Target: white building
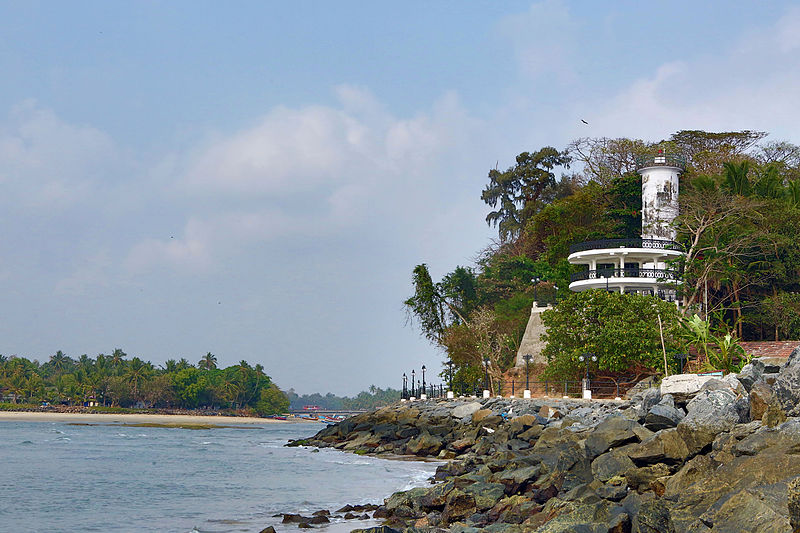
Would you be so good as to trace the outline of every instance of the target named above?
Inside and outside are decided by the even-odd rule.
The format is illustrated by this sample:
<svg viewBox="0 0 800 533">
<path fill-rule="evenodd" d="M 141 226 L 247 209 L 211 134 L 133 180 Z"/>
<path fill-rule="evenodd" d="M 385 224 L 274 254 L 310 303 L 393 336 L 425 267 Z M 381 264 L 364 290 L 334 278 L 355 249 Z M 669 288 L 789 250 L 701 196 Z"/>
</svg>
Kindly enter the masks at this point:
<svg viewBox="0 0 800 533">
<path fill-rule="evenodd" d="M 670 263 L 683 255 L 682 246 L 674 240 L 676 236 L 671 224 L 678 213 L 679 174 L 685 169 L 685 161 L 680 157 L 666 154 L 660 149 L 657 154 L 638 161 L 638 171 L 642 177 L 642 228 L 641 239 L 609 239 L 585 242 L 571 246 L 568 261 L 573 264 L 585 266 L 585 270 L 573 275 L 569 287 L 573 292 L 596 288 L 625 293 L 637 293 L 654 295 L 668 301 L 677 301 L 676 286 L 680 283 L 676 269 Z"/>
</svg>

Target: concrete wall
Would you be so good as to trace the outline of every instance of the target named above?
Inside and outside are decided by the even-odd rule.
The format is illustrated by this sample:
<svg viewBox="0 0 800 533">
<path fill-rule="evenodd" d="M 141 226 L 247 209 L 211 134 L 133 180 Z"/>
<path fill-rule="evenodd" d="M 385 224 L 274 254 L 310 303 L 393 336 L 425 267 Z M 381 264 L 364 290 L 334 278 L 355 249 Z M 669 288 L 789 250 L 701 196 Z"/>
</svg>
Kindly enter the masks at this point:
<svg viewBox="0 0 800 533">
<path fill-rule="evenodd" d="M 515 367 L 524 368 L 525 364 L 523 357 L 526 353 L 532 355 L 531 366 L 538 364 L 547 364 L 547 360 L 542 353 L 546 344 L 540 337 L 546 330 L 541 319 L 541 313 L 551 307 L 540 307 L 534 302 L 529 320 L 519 349 L 517 353 Z"/>
</svg>

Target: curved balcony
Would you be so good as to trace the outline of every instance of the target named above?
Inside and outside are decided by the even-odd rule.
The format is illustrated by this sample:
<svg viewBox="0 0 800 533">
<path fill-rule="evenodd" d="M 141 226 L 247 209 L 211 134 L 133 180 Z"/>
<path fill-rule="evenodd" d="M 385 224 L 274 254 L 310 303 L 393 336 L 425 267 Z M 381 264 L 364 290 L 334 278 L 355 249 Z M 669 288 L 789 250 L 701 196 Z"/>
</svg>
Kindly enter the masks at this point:
<svg viewBox="0 0 800 533">
<path fill-rule="evenodd" d="M 660 250 L 672 250 L 680 252 L 684 251 L 683 245 L 675 241 L 659 239 L 627 238 L 629 239 L 605 239 L 582 242 L 570 246 L 569 251 L 570 254 L 583 251 L 601 249 L 624 248 L 655 249 Z"/>
<path fill-rule="evenodd" d="M 604 268 L 606 269 L 589 270 L 576 273 L 571 275 L 570 282 L 596 279 L 611 278 L 651 279 L 657 282 L 662 281 L 680 281 L 680 272 L 675 270 L 650 268 Z"/>
<path fill-rule="evenodd" d="M 686 159 L 682 156 L 674 154 L 660 153 L 636 157 L 637 169 L 659 166 L 675 167 L 685 171 L 686 167 Z"/>
</svg>

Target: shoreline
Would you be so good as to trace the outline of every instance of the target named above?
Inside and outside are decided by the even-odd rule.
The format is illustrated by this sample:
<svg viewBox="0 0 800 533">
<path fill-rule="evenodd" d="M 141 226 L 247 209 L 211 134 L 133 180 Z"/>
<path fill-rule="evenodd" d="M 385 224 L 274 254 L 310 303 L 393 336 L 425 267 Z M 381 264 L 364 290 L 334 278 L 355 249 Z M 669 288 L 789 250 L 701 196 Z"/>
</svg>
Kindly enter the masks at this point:
<svg viewBox="0 0 800 533">
<path fill-rule="evenodd" d="M 115 424 L 136 423 L 181 424 L 191 424 L 215 426 L 226 425 L 292 424 L 305 422 L 312 423 L 313 421 L 298 419 L 278 420 L 274 419 L 250 417 L 195 415 L 170 414 L 128 413 L 119 414 L 105 413 L 71 413 L 49 412 L 11 411 L 0 411 L 0 423 L 17 421 L 26 422 L 82 422 Z"/>
</svg>

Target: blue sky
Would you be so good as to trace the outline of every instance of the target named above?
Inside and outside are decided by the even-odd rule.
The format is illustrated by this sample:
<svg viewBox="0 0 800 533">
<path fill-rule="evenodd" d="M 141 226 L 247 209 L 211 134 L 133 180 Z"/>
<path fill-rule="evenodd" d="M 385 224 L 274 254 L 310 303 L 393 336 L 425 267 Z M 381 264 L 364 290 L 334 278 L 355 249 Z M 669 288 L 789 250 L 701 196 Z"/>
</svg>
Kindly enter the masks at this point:
<svg viewBox="0 0 800 533">
<path fill-rule="evenodd" d="M 560 148 L 579 136 L 624 136 L 658 140 L 680 129 L 757 129 L 772 132 L 772 139 L 799 143 L 800 10 L 788 2 L 619 2 L 602 6 L 595 2 L 294 2 L 28 2 L 0 2 L 0 206 L 3 230 L 0 234 L 0 352 L 45 360 L 59 348 L 70 355 L 107 353 L 117 347 L 158 364 L 181 356 L 195 362 L 209 350 L 226 366 L 244 359 L 262 364 L 282 388 L 352 394 L 371 385 L 399 387 L 401 374 L 423 365 L 439 369 L 443 357 L 406 324 L 402 301 L 409 295 L 412 266 L 426 261 L 437 276 L 472 261 L 495 233 L 483 222 L 487 209 L 479 198 L 489 168 L 510 166 L 516 153 L 550 144 Z"/>
</svg>

